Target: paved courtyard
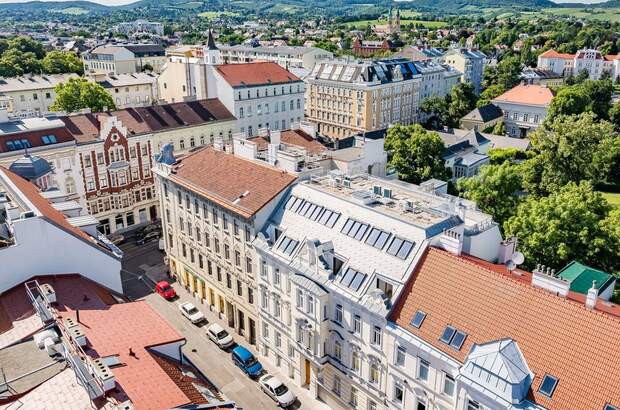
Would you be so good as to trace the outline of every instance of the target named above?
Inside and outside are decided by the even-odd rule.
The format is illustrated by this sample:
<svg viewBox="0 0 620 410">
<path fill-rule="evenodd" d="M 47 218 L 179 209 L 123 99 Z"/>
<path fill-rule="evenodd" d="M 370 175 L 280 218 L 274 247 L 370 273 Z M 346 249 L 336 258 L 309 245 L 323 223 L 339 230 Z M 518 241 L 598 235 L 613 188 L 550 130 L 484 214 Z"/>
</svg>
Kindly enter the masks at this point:
<svg viewBox="0 0 620 410">
<path fill-rule="evenodd" d="M 192 301 L 205 314 L 208 323 L 217 322 L 235 336 L 234 330 L 228 327 L 226 323 L 210 312 L 208 306 L 200 304 L 180 285 L 173 283 L 179 297 L 176 301 L 169 302 L 153 292 L 154 284 L 161 279 L 169 280 L 166 267 L 163 262 L 163 254 L 158 248 L 157 241 L 140 246 L 132 242 L 120 245 L 125 253 L 123 261 L 123 285 L 126 296 L 133 300 L 144 299 L 188 340 L 183 350 L 188 359 L 206 375 L 229 399 L 234 400 L 239 407 L 245 409 L 260 409 L 279 408 L 268 396 L 260 390 L 257 382 L 244 375 L 240 369 L 233 364 L 229 352 L 221 350 L 207 338 L 205 328 L 208 324 L 194 325 L 181 316 L 178 305 L 186 301 Z M 289 378 L 277 369 L 261 361 L 267 371 L 281 379 L 298 398 L 292 409 L 330 409 L 327 405 L 312 398 L 308 390 L 295 386 Z M 260 361 L 262 357 L 250 346 L 244 345 L 248 347 Z"/>
</svg>

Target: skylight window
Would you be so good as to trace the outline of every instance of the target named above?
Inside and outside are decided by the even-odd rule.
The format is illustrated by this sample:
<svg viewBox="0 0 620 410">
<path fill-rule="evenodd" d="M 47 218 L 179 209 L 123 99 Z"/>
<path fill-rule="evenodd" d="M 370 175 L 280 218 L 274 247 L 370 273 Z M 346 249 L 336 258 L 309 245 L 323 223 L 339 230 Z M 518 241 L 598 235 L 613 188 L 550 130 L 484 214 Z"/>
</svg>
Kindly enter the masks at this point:
<svg viewBox="0 0 620 410">
<path fill-rule="evenodd" d="M 553 394 L 558 383 L 558 379 L 552 375 L 546 374 L 543 378 L 542 382 L 538 390 L 540 393 L 550 398 L 551 398 Z"/>
<path fill-rule="evenodd" d="M 317 222 L 332 229 L 341 214 L 323 207 L 297 197 L 291 195 L 285 207 L 293 212 Z"/>
<path fill-rule="evenodd" d="M 451 343 L 450 341 L 450 346 L 457 350 L 460 350 L 467 336 L 467 334 L 461 331 L 456 331 L 456 332 L 453 337 Z"/>
<path fill-rule="evenodd" d="M 411 322 L 411 325 L 417 328 L 420 328 L 426 316 L 426 313 L 420 310 L 418 310 L 415 314 Z"/>
<path fill-rule="evenodd" d="M 444 331 L 440 339 L 440 341 L 445 342 L 443 343 L 449 344 L 452 338 L 456 332 L 456 329 L 451 326 L 447 326 Z"/>
<path fill-rule="evenodd" d="M 357 271 L 349 266 L 345 272 L 340 281 L 340 283 L 354 291 L 358 291 L 361 286 L 365 280 L 367 276 L 367 274 Z"/>
<path fill-rule="evenodd" d="M 616 406 L 614 406 L 610 404 L 606 404 L 603 410 L 620 410 L 620 408 Z"/>
<path fill-rule="evenodd" d="M 365 243 L 379 249 L 383 249 L 389 238 L 390 234 L 377 228 L 372 228 L 369 235 L 366 239 Z"/>
<path fill-rule="evenodd" d="M 468 334 L 459 330 L 458 330 L 452 326 L 447 325 L 443 332 L 441 338 L 440 336 L 440 341 L 448 345 L 456 350 L 460 350 Z"/>
<path fill-rule="evenodd" d="M 392 240 L 387 250 L 387 253 L 393 256 L 395 256 L 403 260 L 407 258 L 413 247 L 415 243 L 395 236 Z"/>
<path fill-rule="evenodd" d="M 285 254 L 290 256 L 293 252 L 297 246 L 299 242 L 287 236 L 282 239 L 278 248 L 281 252 Z"/>
<path fill-rule="evenodd" d="M 356 221 L 350 218 L 345 224 L 341 232 L 348 236 L 356 239 L 361 240 L 369 227 L 369 225 L 361 222 Z"/>
</svg>

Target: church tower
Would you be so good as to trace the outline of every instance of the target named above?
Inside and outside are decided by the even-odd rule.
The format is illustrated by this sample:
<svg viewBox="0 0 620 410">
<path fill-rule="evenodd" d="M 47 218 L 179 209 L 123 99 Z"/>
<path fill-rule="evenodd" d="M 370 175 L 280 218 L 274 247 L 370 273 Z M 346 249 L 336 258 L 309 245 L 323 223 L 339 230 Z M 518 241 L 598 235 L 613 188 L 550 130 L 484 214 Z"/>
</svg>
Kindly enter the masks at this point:
<svg viewBox="0 0 620 410">
<path fill-rule="evenodd" d="M 217 47 L 215 43 L 211 29 L 209 29 L 208 36 L 207 44 L 204 48 L 204 58 L 205 64 L 209 65 L 213 65 L 220 64 L 220 51 Z"/>
</svg>

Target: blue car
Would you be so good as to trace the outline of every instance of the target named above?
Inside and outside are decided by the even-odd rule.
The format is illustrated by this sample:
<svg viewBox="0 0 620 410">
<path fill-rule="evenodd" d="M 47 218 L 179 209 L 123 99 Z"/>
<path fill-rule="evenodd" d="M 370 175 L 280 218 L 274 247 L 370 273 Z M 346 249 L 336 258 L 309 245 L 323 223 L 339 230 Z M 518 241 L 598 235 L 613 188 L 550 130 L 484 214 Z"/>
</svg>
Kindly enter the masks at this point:
<svg viewBox="0 0 620 410">
<path fill-rule="evenodd" d="M 239 367 L 249 376 L 253 378 L 259 376 L 262 372 L 263 368 L 260 363 L 249 350 L 242 346 L 238 346 L 233 349 L 232 354 L 232 359 L 235 364 Z"/>
</svg>

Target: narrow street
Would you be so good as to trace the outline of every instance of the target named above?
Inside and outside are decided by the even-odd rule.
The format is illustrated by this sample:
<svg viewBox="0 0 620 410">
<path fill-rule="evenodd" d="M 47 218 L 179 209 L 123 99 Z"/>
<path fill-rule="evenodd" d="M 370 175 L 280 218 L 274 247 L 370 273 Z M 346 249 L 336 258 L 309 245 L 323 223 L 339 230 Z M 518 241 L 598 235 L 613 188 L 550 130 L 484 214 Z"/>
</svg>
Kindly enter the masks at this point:
<svg viewBox="0 0 620 410">
<path fill-rule="evenodd" d="M 278 408 L 275 402 L 260 389 L 258 383 L 245 375 L 232 361 L 230 351 L 222 350 L 209 340 L 206 334 L 206 328 L 209 323 L 217 322 L 238 340 L 242 340 L 225 322 L 216 317 L 207 306 L 199 303 L 181 286 L 176 283 L 171 283 L 179 296 L 176 300 L 170 302 L 153 292 L 154 284 L 161 279 L 169 280 L 163 260 L 163 253 L 157 248 L 157 242 L 153 241 L 144 245 L 138 246 L 131 242 L 120 245 L 125 253 L 123 261 L 123 284 L 126 295 L 133 300 L 145 300 L 188 341 L 183 350 L 188 359 L 230 399 L 235 401 L 238 407 L 245 409 L 269 409 Z M 291 380 L 275 368 L 266 364 L 251 345 L 244 344 L 261 362 L 265 370 L 281 379 L 299 399 L 290 409 L 330 409 L 327 405 L 312 398 L 308 390 L 295 386 Z M 178 305 L 187 301 L 192 302 L 205 314 L 208 324 L 194 325 L 181 315 Z"/>
</svg>

